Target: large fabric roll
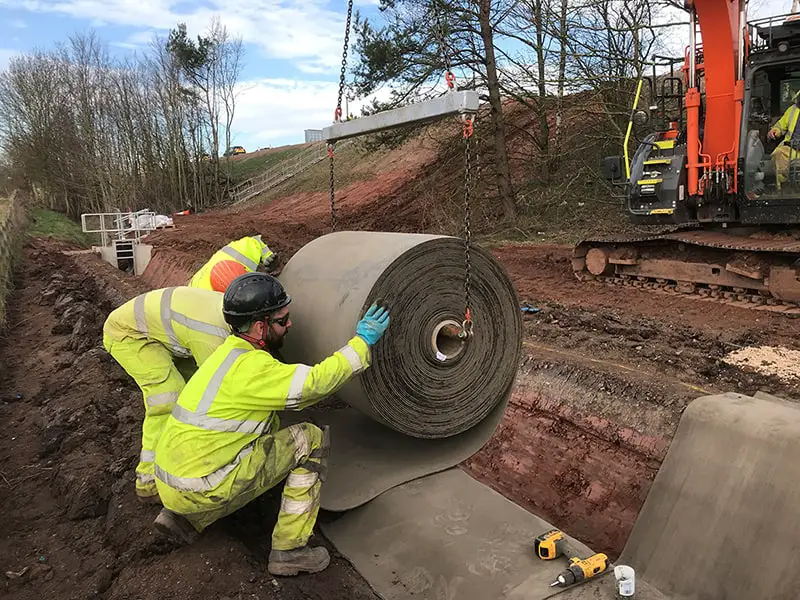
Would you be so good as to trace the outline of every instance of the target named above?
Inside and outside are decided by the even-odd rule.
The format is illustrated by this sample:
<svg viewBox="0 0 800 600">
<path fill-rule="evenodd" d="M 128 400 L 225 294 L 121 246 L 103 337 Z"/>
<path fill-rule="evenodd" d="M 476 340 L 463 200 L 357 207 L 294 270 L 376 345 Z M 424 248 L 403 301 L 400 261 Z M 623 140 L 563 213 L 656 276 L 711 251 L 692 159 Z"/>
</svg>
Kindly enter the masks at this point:
<svg viewBox="0 0 800 600">
<path fill-rule="evenodd" d="M 465 255 L 463 241 L 452 237 L 412 234 L 363 232 L 339 232 L 318 238 L 301 249 L 286 266 L 280 278 L 293 298 L 291 309 L 293 326 L 286 340 L 285 356 L 288 360 L 313 363 L 332 353 L 354 334 L 358 320 L 368 305 L 377 300 L 385 302 L 391 310 L 391 328 L 373 349 L 372 367 L 345 387 L 340 394 L 345 401 L 365 415 L 401 433 L 418 438 L 444 438 L 460 434 L 482 421 L 507 395 L 515 377 L 520 354 L 522 329 L 517 296 L 504 270 L 488 252 L 476 247 L 471 248 L 471 284 L 470 303 L 474 335 L 464 342 L 458 336 L 465 309 Z"/>
</svg>

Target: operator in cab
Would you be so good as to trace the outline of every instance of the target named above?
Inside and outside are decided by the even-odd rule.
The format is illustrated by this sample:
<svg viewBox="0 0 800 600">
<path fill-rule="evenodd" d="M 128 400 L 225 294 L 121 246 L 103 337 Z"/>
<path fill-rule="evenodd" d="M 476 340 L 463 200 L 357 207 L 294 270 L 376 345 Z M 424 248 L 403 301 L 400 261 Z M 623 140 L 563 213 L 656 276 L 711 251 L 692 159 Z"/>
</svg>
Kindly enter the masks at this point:
<svg viewBox="0 0 800 600">
<path fill-rule="evenodd" d="M 779 190 L 788 175 L 790 161 L 800 159 L 800 133 L 797 129 L 797 124 L 800 113 L 800 90 L 794 95 L 792 104 L 787 108 L 783 115 L 767 133 L 767 138 L 772 140 L 784 137 L 782 141 L 771 154 L 775 166 L 776 180 L 776 186 Z"/>
</svg>

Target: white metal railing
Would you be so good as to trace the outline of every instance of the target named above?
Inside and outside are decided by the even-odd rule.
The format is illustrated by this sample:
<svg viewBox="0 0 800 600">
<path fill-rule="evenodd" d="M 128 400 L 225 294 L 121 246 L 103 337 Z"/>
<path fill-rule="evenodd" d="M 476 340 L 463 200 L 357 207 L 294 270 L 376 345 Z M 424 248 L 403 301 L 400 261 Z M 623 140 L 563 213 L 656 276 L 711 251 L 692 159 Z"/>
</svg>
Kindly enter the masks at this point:
<svg viewBox="0 0 800 600">
<path fill-rule="evenodd" d="M 268 168 L 260 174 L 237 185 L 230 191 L 235 203 L 241 203 L 276 186 L 286 180 L 304 171 L 328 157 L 327 143 L 319 142 Z M 347 141 L 336 145 L 337 151 L 351 143 Z"/>
<path fill-rule="evenodd" d="M 156 212 L 147 209 L 132 212 L 86 213 L 81 215 L 82 230 L 86 233 L 100 233 L 102 246 L 110 246 L 113 240 L 132 240 L 138 243 L 143 235 L 149 233 L 157 228 Z"/>
</svg>

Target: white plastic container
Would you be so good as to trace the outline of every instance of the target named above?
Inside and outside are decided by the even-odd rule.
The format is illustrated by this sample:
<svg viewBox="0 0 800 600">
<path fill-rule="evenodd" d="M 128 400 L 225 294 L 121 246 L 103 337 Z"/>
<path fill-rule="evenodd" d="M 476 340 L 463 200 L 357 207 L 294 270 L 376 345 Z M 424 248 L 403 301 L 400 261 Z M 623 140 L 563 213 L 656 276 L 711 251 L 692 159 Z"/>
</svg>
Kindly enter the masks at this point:
<svg viewBox="0 0 800 600">
<path fill-rule="evenodd" d="M 625 565 L 619 565 L 614 567 L 614 572 L 617 585 L 617 594 L 619 598 L 624 598 L 629 599 L 635 597 L 635 572 L 632 567 Z"/>
</svg>

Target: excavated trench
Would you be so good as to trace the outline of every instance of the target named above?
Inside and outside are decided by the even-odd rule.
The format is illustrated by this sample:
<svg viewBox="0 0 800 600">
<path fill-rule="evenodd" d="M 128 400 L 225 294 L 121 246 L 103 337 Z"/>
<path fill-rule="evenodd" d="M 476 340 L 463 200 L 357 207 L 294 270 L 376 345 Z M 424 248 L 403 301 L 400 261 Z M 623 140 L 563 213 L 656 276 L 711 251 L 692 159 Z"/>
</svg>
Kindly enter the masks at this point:
<svg viewBox="0 0 800 600">
<path fill-rule="evenodd" d="M 196 545 L 178 550 L 151 535 L 150 526 L 158 508 L 138 504 L 133 493 L 133 471 L 138 453 L 142 398 L 131 380 L 101 348 L 101 327 L 106 314 L 121 302 L 151 287 L 178 282 L 182 269 L 164 268 L 170 257 L 161 254 L 162 276 L 154 268 L 144 280 L 130 278 L 86 254 L 64 255 L 65 247 L 50 241 L 29 244 L 14 294 L 0 362 L 2 369 L 0 418 L 6 425 L 0 443 L 0 532 L 3 597 L 24 599 L 53 598 L 281 598 L 375 598 L 373 591 L 335 550 L 332 566 L 320 575 L 275 581 L 264 572 L 269 536 L 276 512 L 275 493 L 211 527 Z M 526 344 L 513 395 L 501 424 L 488 444 L 461 467 L 489 486 L 594 548 L 615 557 L 620 552 L 666 451 L 684 407 L 693 397 L 735 384 L 746 393 L 758 388 L 791 396 L 793 391 L 774 379 L 757 376 L 720 363 L 715 339 L 693 332 L 689 335 L 650 322 L 622 323 L 618 317 L 545 305 L 540 312 L 526 318 Z M 650 358 L 633 361 L 637 346 L 646 347 Z"/>
</svg>

